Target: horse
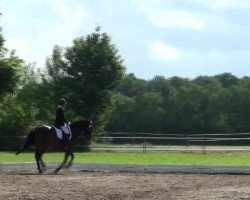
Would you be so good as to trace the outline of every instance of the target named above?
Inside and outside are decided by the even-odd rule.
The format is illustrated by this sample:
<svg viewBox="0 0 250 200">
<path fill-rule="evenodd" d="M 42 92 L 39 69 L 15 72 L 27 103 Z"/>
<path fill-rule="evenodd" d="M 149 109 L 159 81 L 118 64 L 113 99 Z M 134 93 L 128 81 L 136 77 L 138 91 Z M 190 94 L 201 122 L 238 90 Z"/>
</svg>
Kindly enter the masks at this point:
<svg viewBox="0 0 250 200">
<path fill-rule="evenodd" d="M 44 170 L 46 170 L 46 166 L 42 158 L 43 154 L 49 149 L 47 148 L 52 148 L 58 146 L 64 147 L 64 159 L 62 163 L 55 169 L 55 173 L 59 171 L 60 169 L 65 168 L 69 168 L 72 166 L 74 158 L 73 147 L 78 137 L 81 135 L 83 136 L 83 140 L 87 143 L 90 144 L 91 135 L 92 131 L 93 123 L 90 121 L 83 120 L 85 121 L 80 121 L 73 123 L 69 125 L 71 130 L 71 139 L 69 140 L 68 141 L 66 146 L 61 146 L 60 138 L 59 140 L 57 137 L 56 132 L 54 128 L 52 127 L 45 126 L 37 127 L 30 132 L 26 139 L 26 141 L 22 148 L 17 153 L 16 151 L 16 155 L 20 154 L 22 152 L 29 147 L 29 146 L 34 145 L 35 149 L 35 158 L 37 166 L 39 173 L 43 173 Z M 67 162 L 70 155 L 70 158 L 69 162 Z"/>
</svg>

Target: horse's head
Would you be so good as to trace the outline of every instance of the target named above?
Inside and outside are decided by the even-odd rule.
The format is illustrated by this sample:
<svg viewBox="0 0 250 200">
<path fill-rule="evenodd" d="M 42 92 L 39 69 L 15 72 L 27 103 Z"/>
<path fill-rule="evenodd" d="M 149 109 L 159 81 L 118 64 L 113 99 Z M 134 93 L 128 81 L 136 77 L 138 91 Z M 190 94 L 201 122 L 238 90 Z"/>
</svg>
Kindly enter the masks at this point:
<svg viewBox="0 0 250 200">
<path fill-rule="evenodd" d="M 85 121 L 79 121 L 75 123 L 74 123 L 70 126 L 77 131 L 79 135 L 83 136 L 87 143 L 89 143 L 91 138 L 92 131 L 93 125 L 92 121 L 87 121 L 83 120 Z"/>
<path fill-rule="evenodd" d="M 93 123 L 92 121 L 87 121 L 87 125 L 85 127 L 84 133 L 83 133 L 85 138 L 89 141 L 87 142 L 90 142 L 91 136 L 92 135 Z"/>
</svg>

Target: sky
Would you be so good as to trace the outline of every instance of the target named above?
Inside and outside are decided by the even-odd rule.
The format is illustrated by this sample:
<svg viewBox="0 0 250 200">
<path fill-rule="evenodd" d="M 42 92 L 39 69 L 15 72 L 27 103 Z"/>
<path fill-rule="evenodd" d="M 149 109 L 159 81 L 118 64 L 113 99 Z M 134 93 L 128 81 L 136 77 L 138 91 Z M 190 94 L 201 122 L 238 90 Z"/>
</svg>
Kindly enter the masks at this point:
<svg viewBox="0 0 250 200">
<path fill-rule="evenodd" d="M 149 80 L 158 75 L 167 77 L 178 76 L 192 79 L 198 76 L 210 76 L 228 72 L 240 77 L 250 76 L 250 0 L 0 0 L 0 10 L 2 14 L 0 21 L 3 35 L 6 41 L 5 46 L 10 50 L 15 49 L 18 55 L 27 62 L 35 62 L 37 67 L 44 68 L 46 58 L 50 56 L 55 45 L 70 47 L 74 39 L 94 32 L 96 26 L 101 26 L 102 31 L 108 33 L 123 59 L 127 73 L 134 73 L 137 77 Z"/>
</svg>

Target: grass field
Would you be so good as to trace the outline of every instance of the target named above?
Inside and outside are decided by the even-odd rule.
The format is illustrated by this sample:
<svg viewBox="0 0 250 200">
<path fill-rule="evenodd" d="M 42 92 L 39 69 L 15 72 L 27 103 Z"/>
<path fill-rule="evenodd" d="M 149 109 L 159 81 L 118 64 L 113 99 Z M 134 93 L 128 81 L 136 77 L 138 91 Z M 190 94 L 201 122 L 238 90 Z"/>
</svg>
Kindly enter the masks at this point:
<svg viewBox="0 0 250 200">
<path fill-rule="evenodd" d="M 232 155 L 234 154 L 225 154 L 211 153 L 204 155 L 197 153 L 145 153 L 147 154 L 139 153 L 118 153 L 96 152 L 91 153 L 75 153 L 75 163 L 88 163 L 111 164 L 122 164 L 145 165 L 196 165 L 235 166 L 250 166 L 250 155 L 246 154 Z M 5 163 L 28 162 L 34 162 L 34 153 L 23 153 L 17 156 L 12 152 L 0 152 L 0 163 Z M 44 155 L 44 160 L 48 162 L 58 162 L 62 161 L 63 157 L 63 153 L 48 153 Z"/>
</svg>

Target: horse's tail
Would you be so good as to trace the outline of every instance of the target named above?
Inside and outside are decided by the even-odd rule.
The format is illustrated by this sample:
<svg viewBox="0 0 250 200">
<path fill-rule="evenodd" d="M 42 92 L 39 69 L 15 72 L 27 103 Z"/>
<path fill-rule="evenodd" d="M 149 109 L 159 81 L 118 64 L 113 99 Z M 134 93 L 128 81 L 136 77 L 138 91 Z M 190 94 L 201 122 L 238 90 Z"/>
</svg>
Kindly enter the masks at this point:
<svg viewBox="0 0 250 200">
<path fill-rule="evenodd" d="M 29 134 L 26 139 L 26 141 L 22 148 L 17 152 L 16 151 L 16 155 L 20 154 L 22 152 L 30 146 L 35 144 L 35 136 L 36 130 L 32 130 Z"/>
</svg>

